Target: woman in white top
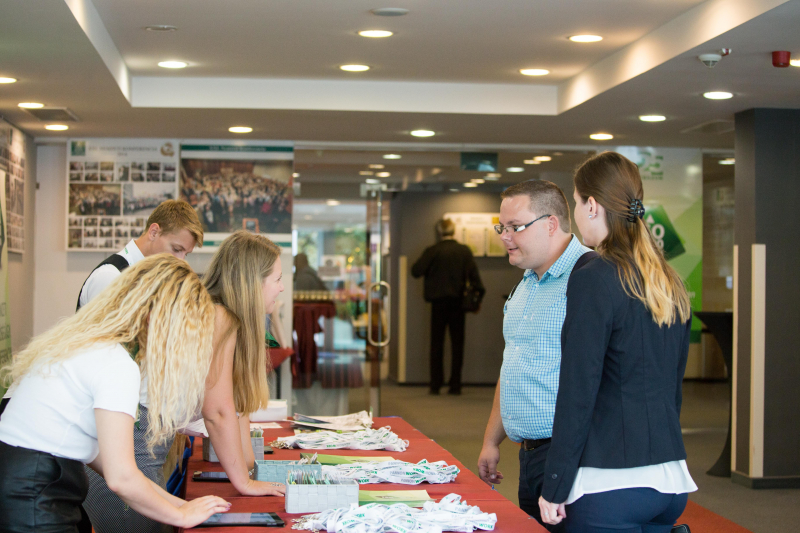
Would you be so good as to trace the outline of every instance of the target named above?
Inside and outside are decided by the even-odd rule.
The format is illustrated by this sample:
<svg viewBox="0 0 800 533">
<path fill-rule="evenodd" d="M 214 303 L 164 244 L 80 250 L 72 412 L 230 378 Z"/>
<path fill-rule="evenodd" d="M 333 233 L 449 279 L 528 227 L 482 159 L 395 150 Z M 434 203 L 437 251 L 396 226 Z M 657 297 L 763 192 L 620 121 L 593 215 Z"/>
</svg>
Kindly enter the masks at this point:
<svg viewBox="0 0 800 533">
<path fill-rule="evenodd" d="M 691 314 L 688 292 L 677 274 L 667 262 L 644 221 L 643 187 L 637 166 L 619 154 L 606 151 L 587 160 L 575 173 L 575 220 L 587 246 L 596 247 L 599 257 L 571 275 L 567 290 L 567 309 L 561 337 L 562 359 L 551 446 L 547 456 L 542 493 L 539 503 L 543 521 L 552 525 L 561 524 L 566 532 L 593 532 L 646 533 L 669 532 L 686 505 L 687 493 L 697 489 L 686 467 L 686 457 L 679 420 L 683 376 L 688 355 Z"/>
<path fill-rule="evenodd" d="M 249 413 L 266 408 L 269 398 L 267 379 L 268 362 L 265 343 L 265 318 L 274 309 L 277 296 L 283 289 L 281 278 L 280 248 L 265 237 L 239 230 L 223 241 L 206 271 L 203 282 L 214 304 L 213 327 L 208 328 L 208 334 L 214 333 L 207 347 L 213 347 L 210 368 L 205 384 L 202 413 L 211 442 L 223 468 L 235 489 L 247 496 L 282 496 L 285 492 L 284 484 L 259 481 L 250 478 L 255 460 L 250 440 Z M 99 533 L 126 531 L 141 533 L 158 533 L 164 529 L 161 524 L 126 506 L 125 502 L 116 497 L 99 475 L 89 472 L 89 492 L 84 505 L 94 530 Z M 172 437 L 152 455 L 145 450 L 147 432 L 144 426 L 134 431 L 132 439 L 140 470 L 160 475 Z M 153 398 L 143 394 L 140 401 L 142 412 L 153 407 Z"/>
<path fill-rule="evenodd" d="M 216 496 L 204 497 L 188 502 L 172 496 L 143 476 L 135 464 L 132 433 L 137 420 L 141 369 L 149 378 L 147 386 L 150 404 L 146 445 L 152 449 L 189 421 L 200 405 L 210 364 L 214 314 L 211 298 L 187 263 L 169 255 L 161 254 L 145 259 L 129 269 L 82 310 L 31 341 L 7 369 L 14 393 L 0 421 L 0 514 L 3 532 L 73 532 L 81 517 L 80 506 L 88 491 L 84 463 L 104 477 L 110 488 L 132 508 L 153 520 L 182 527 L 194 527 L 215 513 L 228 511 L 229 504 Z"/>
</svg>

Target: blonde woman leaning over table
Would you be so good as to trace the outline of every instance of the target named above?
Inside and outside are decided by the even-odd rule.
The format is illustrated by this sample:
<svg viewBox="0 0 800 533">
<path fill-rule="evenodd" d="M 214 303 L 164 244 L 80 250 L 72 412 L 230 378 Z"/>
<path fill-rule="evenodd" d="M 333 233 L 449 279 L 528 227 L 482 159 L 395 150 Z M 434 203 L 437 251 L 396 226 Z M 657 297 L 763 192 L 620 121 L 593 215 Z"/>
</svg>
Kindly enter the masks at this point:
<svg viewBox="0 0 800 533">
<path fill-rule="evenodd" d="M 253 496 L 265 495 L 282 496 L 285 491 L 284 484 L 263 482 L 250 479 L 255 462 L 250 438 L 249 414 L 267 406 L 269 395 L 267 376 L 268 362 L 265 343 L 265 327 L 266 315 L 274 311 L 278 294 L 284 290 L 281 274 L 280 248 L 267 238 L 244 231 L 238 231 L 223 241 L 204 275 L 203 282 L 216 305 L 216 313 L 213 346 L 213 360 L 206 384 L 206 391 L 202 412 L 206 427 L 215 451 L 232 484 L 241 494 Z"/>
<path fill-rule="evenodd" d="M 36 338 L 16 356 L 14 364 L 3 370 L 12 377 L 14 393 L 0 422 L 0 530 L 11 532 L 75 532 L 88 486 L 83 464 L 97 471 L 125 505 L 151 520 L 182 527 L 193 527 L 215 513 L 228 511 L 230 504 L 213 495 L 188 502 L 170 495 L 143 475 L 135 463 L 133 433 L 140 393 L 140 371 L 149 377 L 147 391 L 151 402 L 146 419 L 137 420 L 148 425 L 145 447 L 150 450 L 172 437 L 176 429 L 188 423 L 202 400 L 210 360 L 214 307 L 209 295 L 187 263 L 164 253 L 140 261 L 121 275 L 108 288 L 77 313 Z"/>
</svg>

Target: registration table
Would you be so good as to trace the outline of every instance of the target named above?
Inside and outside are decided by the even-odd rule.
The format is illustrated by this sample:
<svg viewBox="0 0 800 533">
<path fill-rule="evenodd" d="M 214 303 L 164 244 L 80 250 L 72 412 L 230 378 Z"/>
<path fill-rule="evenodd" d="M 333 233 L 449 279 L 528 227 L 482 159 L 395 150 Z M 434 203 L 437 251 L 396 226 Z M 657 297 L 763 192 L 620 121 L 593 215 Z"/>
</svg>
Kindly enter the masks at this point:
<svg viewBox="0 0 800 533">
<path fill-rule="evenodd" d="M 414 463 L 424 459 L 430 462 L 441 461 L 457 466 L 460 471 L 454 483 L 408 485 L 384 483 L 360 485 L 361 490 L 377 491 L 412 490 L 426 490 L 430 497 L 438 501 L 447 494 L 454 493 L 460 495 L 467 504 L 477 506 L 484 512 L 497 514 L 496 532 L 547 532 L 537 522 L 498 492 L 493 490 L 443 448 L 401 418 L 381 417 L 374 419 L 374 429 L 388 426 L 402 439 L 410 441 L 406 452 L 393 452 L 378 450 L 325 450 L 275 449 L 273 454 L 265 455 L 266 460 L 299 460 L 301 453 L 316 452 L 323 454 L 358 456 L 390 456 L 397 460 Z M 286 523 L 285 528 L 268 528 L 272 530 L 291 530 L 292 520 L 304 514 L 286 514 L 283 497 L 242 497 L 229 482 L 198 482 L 191 480 L 194 471 L 222 471 L 221 464 L 202 461 L 202 441 L 196 438 L 193 456 L 189 459 L 185 498 L 189 500 L 211 494 L 220 496 L 233 504 L 229 512 L 276 512 Z M 264 429 L 265 444 L 278 438 L 293 435 L 290 422 L 279 422 L 282 429 Z M 250 527 L 218 527 L 201 529 L 208 533 L 247 533 L 257 530 L 263 533 L 269 529 Z M 515 480 L 506 480 L 512 484 Z"/>
</svg>

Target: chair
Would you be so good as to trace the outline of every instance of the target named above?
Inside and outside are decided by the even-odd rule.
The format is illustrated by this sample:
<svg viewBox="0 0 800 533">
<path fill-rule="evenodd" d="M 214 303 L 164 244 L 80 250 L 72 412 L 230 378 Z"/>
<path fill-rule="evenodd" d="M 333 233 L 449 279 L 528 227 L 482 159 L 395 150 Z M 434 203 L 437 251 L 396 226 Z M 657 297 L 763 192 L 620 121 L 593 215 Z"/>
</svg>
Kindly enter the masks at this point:
<svg viewBox="0 0 800 533">
<path fill-rule="evenodd" d="M 193 446 L 195 437 L 188 437 L 188 444 L 184 450 L 182 457 L 180 460 L 180 464 L 176 464 L 175 470 L 174 470 L 166 484 L 166 488 L 167 492 L 177 497 L 180 497 L 181 490 L 185 483 L 187 475 L 188 462 L 193 452 Z"/>
</svg>

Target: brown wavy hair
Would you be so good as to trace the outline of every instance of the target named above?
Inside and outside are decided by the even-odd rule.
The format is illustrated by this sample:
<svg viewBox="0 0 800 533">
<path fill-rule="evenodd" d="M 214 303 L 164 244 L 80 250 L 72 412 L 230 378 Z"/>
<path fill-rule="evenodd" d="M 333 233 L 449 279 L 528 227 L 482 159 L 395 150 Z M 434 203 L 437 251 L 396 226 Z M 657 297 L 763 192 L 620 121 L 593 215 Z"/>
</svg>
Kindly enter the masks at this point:
<svg viewBox="0 0 800 533">
<path fill-rule="evenodd" d="M 598 253 L 617 267 L 618 273 L 627 294 L 640 300 L 651 313 L 658 326 L 674 324 L 677 319 L 685 323 L 691 316 L 689 297 L 683 282 L 674 269 L 669 265 L 642 218 L 636 217 L 633 222 L 629 221 L 631 203 L 634 199 L 643 200 L 643 188 L 638 166 L 623 156 L 614 152 L 603 152 L 592 157 L 580 166 L 575 174 L 574 183 L 577 192 L 584 203 L 592 196 L 605 210 L 608 235 L 597 247 Z"/>
<path fill-rule="evenodd" d="M 234 401 L 237 413 L 250 413 L 266 407 L 269 400 L 269 390 L 267 380 L 268 362 L 265 338 L 266 312 L 264 306 L 262 291 L 263 279 L 270 275 L 280 255 L 280 248 L 266 237 L 240 230 L 223 241 L 204 275 L 203 282 L 215 303 L 225 308 L 237 336 L 233 365 L 233 379 Z"/>
<path fill-rule="evenodd" d="M 74 315 L 61 321 L 48 331 L 36 337 L 17 355 L 13 364 L 3 369 L 7 379 L 17 381 L 28 373 L 68 359 L 92 345 L 117 343 L 129 346 L 138 344 L 139 348 L 135 358 L 147 383 L 149 428 L 145 439 L 149 449 L 173 436 L 177 430 L 190 422 L 201 405 L 210 364 L 214 317 L 214 307 L 210 296 L 189 264 L 168 254 L 159 254 L 143 259 L 127 269 L 102 292 Z"/>
</svg>

